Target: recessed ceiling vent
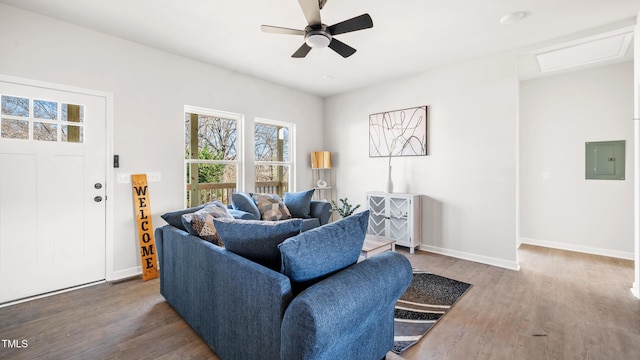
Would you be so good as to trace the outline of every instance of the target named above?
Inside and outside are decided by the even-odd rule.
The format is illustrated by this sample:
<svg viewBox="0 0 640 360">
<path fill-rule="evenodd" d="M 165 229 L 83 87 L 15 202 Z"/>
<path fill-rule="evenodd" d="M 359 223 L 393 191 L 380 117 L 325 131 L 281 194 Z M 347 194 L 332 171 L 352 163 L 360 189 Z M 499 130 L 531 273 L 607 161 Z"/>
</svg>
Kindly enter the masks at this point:
<svg viewBox="0 0 640 360">
<path fill-rule="evenodd" d="M 633 30 L 626 29 L 622 32 L 618 31 L 614 33 L 606 33 L 565 43 L 541 50 L 535 55 L 541 72 L 547 72 L 565 69 L 618 58 L 624 57 L 628 50 L 633 38 Z"/>
</svg>

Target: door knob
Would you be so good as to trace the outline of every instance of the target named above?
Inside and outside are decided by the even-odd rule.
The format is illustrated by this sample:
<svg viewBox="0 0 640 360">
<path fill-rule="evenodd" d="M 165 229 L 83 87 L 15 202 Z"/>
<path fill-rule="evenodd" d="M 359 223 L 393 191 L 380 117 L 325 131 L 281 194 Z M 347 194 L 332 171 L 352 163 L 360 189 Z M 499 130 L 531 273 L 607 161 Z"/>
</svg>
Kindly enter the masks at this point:
<svg viewBox="0 0 640 360">
<path fill-rule="evenodd" d="M 102 184 L 100 183 L 96 183 L 94 186 L 95 189 L 100 189 L 102 188 Z"/>
<path fill-rule="evenodd" d="M 94 201 L 96 202 L 100 202 L 102 201 L 102 197 L 100 196 L 96 196 L 95 198 L 94 196 Z"/>
</svg>

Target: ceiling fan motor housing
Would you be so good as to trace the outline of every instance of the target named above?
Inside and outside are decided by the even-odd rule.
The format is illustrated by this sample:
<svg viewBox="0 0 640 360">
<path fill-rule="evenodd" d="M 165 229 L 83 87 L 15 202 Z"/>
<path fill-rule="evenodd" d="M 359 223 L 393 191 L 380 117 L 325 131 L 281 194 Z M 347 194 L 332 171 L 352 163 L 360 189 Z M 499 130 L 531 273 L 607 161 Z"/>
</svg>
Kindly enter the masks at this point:
<svg viewBox="0 0 640 360">
<path fill-rule="evenodd" d="M 312 26 L 310 25 L 305 28 L 305 40 L 306 44 L 312 48 L 322 48 L 326 47 L 331 43 L 332 37 L 330 33 L 327 29 L 327 25 L 322 24 Z"/>
</svg>

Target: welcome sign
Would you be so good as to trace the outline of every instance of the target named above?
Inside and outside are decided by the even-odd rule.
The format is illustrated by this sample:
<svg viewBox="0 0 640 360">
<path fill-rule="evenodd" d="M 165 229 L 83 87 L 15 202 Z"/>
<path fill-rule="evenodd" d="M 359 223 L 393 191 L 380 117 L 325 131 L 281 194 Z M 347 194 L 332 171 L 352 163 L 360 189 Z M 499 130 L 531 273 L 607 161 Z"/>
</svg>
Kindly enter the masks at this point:
<svg viewBox="0 0 640 360">
<path fill-rule="evenodd" d="M 150 280 L 158 277 L 157 260 L 155 250 L 155 245 L 152 222 L 148 186 L 146 174 L 132 174 L 132 182 L 134 202 L 134 207 L 136 216 L 137 230 L 139 241 L 142 270 L 143 280 Z"/>
</svg>

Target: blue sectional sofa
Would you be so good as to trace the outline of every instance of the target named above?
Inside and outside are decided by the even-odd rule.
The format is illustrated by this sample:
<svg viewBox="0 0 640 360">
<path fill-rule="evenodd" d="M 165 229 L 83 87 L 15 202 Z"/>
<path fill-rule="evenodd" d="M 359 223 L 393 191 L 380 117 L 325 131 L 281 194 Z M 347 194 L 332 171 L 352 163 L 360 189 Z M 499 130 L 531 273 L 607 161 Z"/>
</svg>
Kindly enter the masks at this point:
<svg viewBox="0 0 640 360">
<path fill-rule="evenodd" d="M 174 226 L 168 225 L 156 229 L 156 239 L 159 252 L 160 291 L 167 301 L 223 360 L 270 359 L 304 360 L 309 359 L 383 359 L 393 346 L 394 327 L 393 320 L 395 303 L 409 285 L 412 275 L 410 263 L 403 255 L 393 252 L 384 253 L 356 263 L 364 237 L 369 212 L 302 232 L 302 220 L 290 220 L 268 223 L 248 221 L 246 232 L 267 234 L 275 227 L 293 228 L 296 235 L 286 238 L 278 246 L 280 258 L 275 262 L 260 264 L 241 251 L 234 252 L 202 239 Z M 223 219 L 215 222 L 222 240 L 242 240 L 243 220 Z M 255 226 L 264 227 L 266 231 L 256 231 Z M 239 227 L 234 236 L 233 227 Z"/>
<path fill-rule="evenodd" d="M 300 217 L 294 217 L 303 219 L 303 227 L 302 232 L 328 223 L 332 212 L 332 207 L 330 203 L 324 201 L 314 200 L 310 200 L 310 211 L 309 216 L 304 218 Z M 235 209 L 231 207 L 228 212 L 235 218 L 237 219 L 252 220 L 257 218 L 250 213 L 242 210 Z"/>
<path fill-rule="evenodd" d="M 305 231 L 328 223 L 332 212 L 332 205 L 326 201 L 312 200 L 314 189 L 304 191 L 285 193 L 283 201 L 275 194 L 234 193 L 232 196 L 232 202 L 229 206 L 229 210 L 233 218 L 251 220 L 264 220 L 260 204 L 256 203 L 256 196 L 268 197 L 266 199 L 276 202 L 282 202 L 287 208 L 288 215 L 294 218 L 298 218 L 303 220 L 303 231 Z"/>
</svg>

